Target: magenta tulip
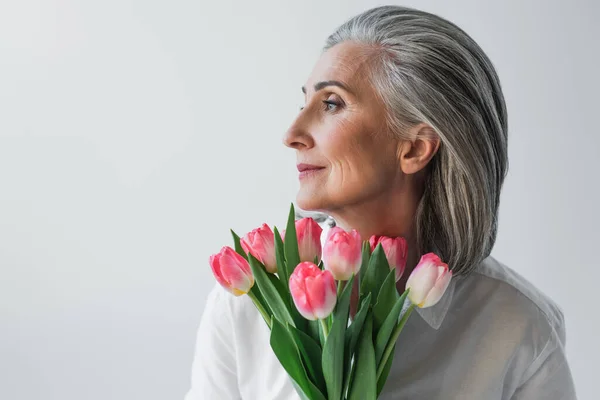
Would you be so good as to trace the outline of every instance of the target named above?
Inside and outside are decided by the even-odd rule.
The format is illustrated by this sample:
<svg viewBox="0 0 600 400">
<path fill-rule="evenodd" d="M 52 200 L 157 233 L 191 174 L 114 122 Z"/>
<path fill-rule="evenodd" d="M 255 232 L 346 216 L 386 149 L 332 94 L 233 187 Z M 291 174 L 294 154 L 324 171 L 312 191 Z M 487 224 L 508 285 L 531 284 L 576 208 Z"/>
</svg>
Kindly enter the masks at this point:
<svg viewBox="0 0 600 400">
<path fill-rule="evenodd" d="M 395 269 L 396 273 L 395 281 L 399 281 L 405 270 L 407 257 L 407 243 L 405 239 L 401 237 L 397 237 L 393 238 L 384 236 L 372 236 L 369 240 L 372 253 L 380 242 L 382 246 L 387 260 L 390 267 L 390 270 Z"/>
<path fill-rule="evenodd" d="M 301 262 L 294 270 L 289 280 L 289 287 L 295 306 L 303 317 L 309 320 L 323 319 L 329 316 L 335 307 L 337 301 L 336 292 L 336 284 L 332 274 L 328 271 L 323 271 L 313 263 L 309 262 Z"/>
<path fill-rule="evenodd" d="M 449 284 L 452 276 L 452 271 L 449 270 L 448 265 L 442 262 L 438 256 L 433 253 L 429 253 L 424 255 L 407 280 L 406 287 L 409 291 L 408 296 L 412 303 L 421 308 L 425 308 L 433 306 L 441 299 Z"/>
<path fill-rule="evenodd" d="M 342 281 L 346 281 L 359 272 L 362 262 L 362 242 L 359 232 L 353 229 L 349 233 L 339 227 L 334 227 L 329 230 L 323 250 L 323 259 L 325 268 L 331 272 L 336 280 Z"/>
<path fill-rule="evenodd" d="M 248 262 L 231 248 L 225 245 L 219 253 L 210 256 L 209 263 L 213 273 L 218 283 L 229 292 L 236 296 L 240 296 L 248 293 L 253 286 L 255 281 Z"/>
<path fill-rule="evenodd" d="M 259 228 L 254 229 L 248 233 L 241 239 L 240 243 L 244 251 L 251 254 L 264 265 L 266 269 L 269 273 L 273 273 L 277 272 L 277 265 L 274 240 L 274 234 L 270 227 L 266 224 L 262 224 Z"/>
</svg>

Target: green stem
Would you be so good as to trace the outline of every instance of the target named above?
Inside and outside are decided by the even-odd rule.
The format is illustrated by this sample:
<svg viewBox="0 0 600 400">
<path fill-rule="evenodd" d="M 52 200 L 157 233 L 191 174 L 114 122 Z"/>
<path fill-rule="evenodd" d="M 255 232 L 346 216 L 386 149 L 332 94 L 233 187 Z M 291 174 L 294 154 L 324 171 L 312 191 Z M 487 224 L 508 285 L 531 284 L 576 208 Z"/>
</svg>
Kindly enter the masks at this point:
<svg viewBox="0 0 600 400">
<path fill-rule="evenodd" d="M 409 317 L 414 309 L 415 305 L 411 304 L 392 333 L 389 341 L 386 347 L 380 364 L 377 369 L 377 381 L 380 377 L 397 340 L 401 332 Z"/>
<path fill-rule="evenodd" d="M 249 293 L 248 291 L 248 295 L 252 300 L 259 312 L 262 314 L 263 318 L 267 324 L 270 330 L 271 328 L 271 318 L 270 316 L 259 301 L 258 300 L 254 294 L 250 291 Z"/>
<path fill-rule="evenodd" d="M 337 290 L 337 296 L 338 300 L 340 298 L 344 288 L 347 283 L 346 281 L 338 281 Z"/>
<path fill-rule="evenodd" d="M 327 323 L 325 319 L 320 319 L 321 326 L 323 330 L 323 333 L 324 339 L 327 339 L 329 333 L 329 329 Z"/>
</svg>

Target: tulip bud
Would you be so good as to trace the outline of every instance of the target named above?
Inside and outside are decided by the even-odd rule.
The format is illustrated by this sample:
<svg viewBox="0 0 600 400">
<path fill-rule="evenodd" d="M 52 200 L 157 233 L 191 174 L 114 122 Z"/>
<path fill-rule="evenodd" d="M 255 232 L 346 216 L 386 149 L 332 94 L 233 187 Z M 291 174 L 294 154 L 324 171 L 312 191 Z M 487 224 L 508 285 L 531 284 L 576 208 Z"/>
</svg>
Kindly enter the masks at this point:
<svg viewBox="0 0 600 400">
<path fill-rule="evenodd" d="M 323 271 L 313 263 L 309 262 L 300 262 L 291 275 L 289 281 L 289 287 L 295 306 L 303 317 L 309 320 L 325 319 L 330 315 L 335 307 L 337 300 L 335 280 L 329 271 Z"/>
<path fill-rule="evenodd" d="M 274 234 L 270 227 L 266 224 L 262 224 L 262 226 L 253 230 L 245 235 L 240 241 L 240 243 L 244 251 L 251 254 L 264 265 L 266 269 L 269 273 L 273 273 L 277 272 L 277 265 L 274 240 Z"/>
<path fill-rule="evenodd" d="M 357 274 L 360 269 L 362 262 L 362 241 L 359 233 L 354 228 L 349 233 L 337 226 L 330 229 L 323 249 L 323 256 L 325 268 L 331 272 L 336 280 L 343 281 L 349 280 L 353 274 Z"/>
<path fill-rule="evenodd" d="M 248 263 L 243 257 L 234 251 L 231 247 L 224 246 L 219 253 L 210 256 L 209 263 L 213 273 L 218 283 L 229 292 L 236 296 L 247 294 L 253 286 L 255 281 Z"/>
<path fill-rule="evenodd" d="M 383 236 L 372 236 L 369 240 L 371 251 L 372 253 L 380 242 L 381 243 L 389 265 L 391 269 L 395 269 L 396 273 L 395 281 L 398 282 L 403 274 L 405 269 L 407 257 L 407 243 L 405 239 L 401 237 L 394 238 Z"/>
<path fill-rule="evenodd" d="M 412 303 L 421 308 L 425 308 L 433 306 L 441 299 L 449 284 L 453 273 L 449 270 L 448 265 L 442 262 L 438 256 L 433 253 L 428 253 L 423 256 L 409 277 L 406 284 L 406 288 L 410 289 L 408 296 Z"/>
<path fill-rule="evenodd" d="M 312 218 L 303 218 L 294 222 L 297 234 L 299 254 L 300 256 L 300 261 L 314 262 L 316 256 L 318 262 L 320 262 L 322 255 L 321 237 L 322 229 L 320 225 Z"/>
</svg>

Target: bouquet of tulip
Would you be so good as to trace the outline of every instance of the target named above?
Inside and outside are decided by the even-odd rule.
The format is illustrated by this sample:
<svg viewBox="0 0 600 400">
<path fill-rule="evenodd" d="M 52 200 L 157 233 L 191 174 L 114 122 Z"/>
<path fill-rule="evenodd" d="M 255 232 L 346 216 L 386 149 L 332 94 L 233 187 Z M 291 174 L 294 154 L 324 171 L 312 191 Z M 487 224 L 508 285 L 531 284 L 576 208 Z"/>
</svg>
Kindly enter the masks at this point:
<svg viewBox="0 0 600 400">
<path fill-rule="evenodd" d="M 428 307 L 437 303 L 446 290 L 452 275 L 447 266 L 433 253 L 425 254 L 408 279 L 405 292 L 399 294 L 395 285 L 403 274 L 406 262 L 407 247 L 405 239 L 374 236 L 364 242 L 357 231 L 347 232 L 338 227 L 331 228 L 322 249 L 320 238 L 323 229 L 311 218 L 296 219 L 292 204 L 285 231 L 281 233 L 265 224 L 241 238 L 233 230 L 234 248 L 226 246 L 210 257 L 210 264 L 217 282 L 235 296 L 248 295 L 264 319 L 270 330 L 270 345 L 303 400 L 373 400 L 378 398 L 389 373 L 397 340 L 414 307 Z M 350 300 L 354 284 L 358 292 L 357 310 L 353 318 L 350 317 Z M 404 307 L 407 297 L 410 303 Z"/>
</svg>

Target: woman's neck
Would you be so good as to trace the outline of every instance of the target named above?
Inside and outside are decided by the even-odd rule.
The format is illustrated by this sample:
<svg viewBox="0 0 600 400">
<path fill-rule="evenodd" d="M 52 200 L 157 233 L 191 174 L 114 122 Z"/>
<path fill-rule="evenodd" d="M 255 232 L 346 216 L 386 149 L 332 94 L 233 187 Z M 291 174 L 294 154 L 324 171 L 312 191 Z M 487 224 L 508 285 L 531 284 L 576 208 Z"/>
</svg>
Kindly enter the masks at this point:
<svg viewBox="0 0 600 400">
<path fill-rule="evenodd" d="M 407 241 L 408 251 L 405 270 L 401 278 L 396 285 L 399 292 L 403 294 L 408 277 L 416 266 L 421 256 L 418 251 L 414 216 L 418 206 L 418 199 L 406 199 L 384 202 L 373 202 L 369 204 L 363 204 L 359 207 L 347 208 L 328 213 L 334 218 L 336 225 L 347 231 L 355 228 L 361 236 L 362 240 L 367 240 L 374 235 L 381 235 L 389 237 L 402 237 Z M 354 285 L 351 303 L 351 316 L 356 310 L 358 295 L 358 286 Z"/>
</svg>

